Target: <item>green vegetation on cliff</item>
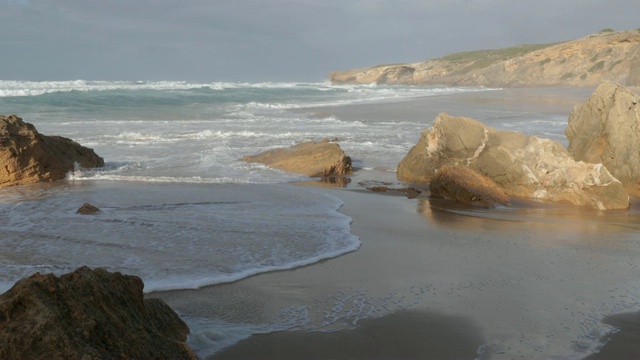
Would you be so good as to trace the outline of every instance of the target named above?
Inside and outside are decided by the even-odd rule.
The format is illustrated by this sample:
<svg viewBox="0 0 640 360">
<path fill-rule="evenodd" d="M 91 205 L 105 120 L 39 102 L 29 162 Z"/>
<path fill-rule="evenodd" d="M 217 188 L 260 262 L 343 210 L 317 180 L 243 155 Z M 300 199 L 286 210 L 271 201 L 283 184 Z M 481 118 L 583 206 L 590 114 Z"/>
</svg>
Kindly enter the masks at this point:
<svg viewBox="0 0 640 360">
<path fill-rule="evenodd" d="M 459 52 L 436 59 L 415 63 L 378 65 L 373 67 L 334 72 L 330 73 L 330 80 L 337 84 L 351 83 L 368 84 L 436 85 L 516 87 L 529 86 L 592 86 L 604 81 L 612 81 L 631 86 L 640 86 L 640 35 L 637 30 L 617 31 L 610 29 L 604 29 L 596 33 L 576 40 L 556 43 L 520 45 L 501 49 Z"/>
<path fill-rule="evenodd" d="M 508 48 L 489 50 L 482 50 L 454 53 L 441 58 L 439 59 L 452 62 L 465 62 L 473 60 L 491 63 L 498 61 L 504 60 L 519 56 L 557 44 L 558 43 L 550 43 L 548 44 L 534 44 L 520 45 Z"/>
</svg>

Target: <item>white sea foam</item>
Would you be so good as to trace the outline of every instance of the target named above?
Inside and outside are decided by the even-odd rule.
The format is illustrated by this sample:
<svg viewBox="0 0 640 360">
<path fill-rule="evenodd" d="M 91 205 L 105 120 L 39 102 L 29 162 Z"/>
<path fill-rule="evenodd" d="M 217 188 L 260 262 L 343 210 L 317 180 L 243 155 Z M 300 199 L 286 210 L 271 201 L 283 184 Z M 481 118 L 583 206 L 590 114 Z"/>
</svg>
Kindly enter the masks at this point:
<svg viewBox="0 0 640 360">
<path fill-rule="evenodd" d="M 205 88 L 213 90 L 220 90 L 244 88 L 265 89 L 312 89 L 331 90 L 331 86 L 320 83 L 246 83 L 221 82 L 203 83 L 180 81 L 94 81 L 83 80 L 63 81 L 22 81 L 0 80 L 0 97 L 36 96 L 49 93 L 77 91 L 97 91 L 120 90 L 183 90 Z"/>
<path fill-rule="evenodd" d="M 83 265 L 138 275 L 145 281 L 145 292 L 175 289 L 192 289 L 208 285 L 234 281 L 259 273 L 298 267 L 357 250 L 360 240 L 349 232 L 351 219 L 336 211 L 343 203 L 337 198 L 294 187 L 209 184 L 185 187 L 179 184 L 135 183 L 130 186 L 113 186 L 106 183 L 88 188 L 83 186 L 71 188 L 35 201 L 24 201 L 14 204 L 0 203 L 3 236 L 0 240 L 0 285 L 5 292 L 12 282 L 36 272 L 62 274 Z M 76 205 L 88 201 L 102 209 L 99 215 L 88 217 L 75 214 Z"/>
</svg>

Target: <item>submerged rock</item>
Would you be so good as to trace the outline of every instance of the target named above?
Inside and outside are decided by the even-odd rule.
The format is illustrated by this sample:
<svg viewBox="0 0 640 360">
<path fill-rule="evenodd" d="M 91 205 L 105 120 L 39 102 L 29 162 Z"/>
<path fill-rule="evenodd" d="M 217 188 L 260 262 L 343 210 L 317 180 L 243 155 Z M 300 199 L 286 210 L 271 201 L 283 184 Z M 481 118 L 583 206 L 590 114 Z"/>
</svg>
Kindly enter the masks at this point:
<svg viewBox="0 0 640 360">
<path fill-rule="evenodd" d="M 500 186 L 486 176 L 481 175 L 467 167 L 461 166 L 449 167 L 451 166 L 445 166 L 439 170 L 430 183 L 430 187 L 431 195 L 435 197 L 449 198 L 458 202 L 476 206 L 487 207 L 493 207 L 497 205 L 507 205 L 509 202 L 509 197 Z"/>
<path fill-rule="evenodd" d="M 618 179 L 626 185 L 638 187 L 640 178 L 640 96 L 617 84 L 610 82 L 604 82 L 599 86 L 588 100 L 575 106 L 571 112 L 565 133 L 569 141 L 568 150 L 575 160 L 595 163 L 601 163 Z"/>
<path fill-rule="evenodd" d="M 89 203 L 84 203 L 77 211 L 76 213 L 80 214 L 85 215 L 95 214 L 100 212 L 100 209 L 93 205 Z"/>
<path fill-rule="evenodd" d="M 195 355 L 185 344 L 189 328 L 161 299 L 143 299 L 143 281 L 137 277 L 108 272 L 102 268 L 93 270 L 83 267 L 59 277 L 52 274 L 37 274 L 19 281 L 9 290 L 0 296 L 0 359 L 108 359 L 118 358 L 147 359 L 196 359 Z"/>
<path fill-rule="evenodd" d="M 412 187 L 405 187 L 398 183 L 384 182 L 372 181 L 362 181 L 357 184 L 369 191 L 381 193 L 388 193 L 386 192 L 399 193 L 403 194 L 409 199 L 414 199 L 420 196 L 422 191 Z"/>
<path fill-rule="evenodd" d="M 91 149 L 82 146 L 67 138 L 56 136 L 46 136 L 39 133 L 32 124 L 23 122 L 21 118 L 14 115 L 4 116 L 0 115 L 0 165 L 0 187 L 59 180 L 65 178 L 68 172 L 73 171 L 76 164 L 84 168 L 102 167 L 105 161 Z"/>
<path fill-rule="evenodd" d="M 298 144 L 288 148 L 280 148 L 271 150 L 252 156 L 244 156 L 243 160 L 247 162 L 260 163 L 264 164 L 270 167 L 294 173 L 306 175 L 310 177 L 323 177 L 339 175 L 347 175 L 352 174 L 351 158 L 347 156 L 337 143 L 326 141 L 320 142 L 310 141 Z"/>
<path fill-rule="evenodd" d="M 601 164 L 576 162 L 559 142 L 511 131 L 499 131 L 473 119 L 462 117 L 453 117 L 443 113 L 435 119 L 432 128 L 423 132 L 420 140 L 399 163 L 397 170 L 398 178 L 403 181 L 418 183 L 430 183 L 443 166 L 466 166 L 478 173 L 491 179 L 509 196 L 537 199 L 548 201 L 565 201 L 577 205 L 585 205 L 600 209 L 625 209 L 629 207 L 629 197 L 621 183 Z"/>
</svg>

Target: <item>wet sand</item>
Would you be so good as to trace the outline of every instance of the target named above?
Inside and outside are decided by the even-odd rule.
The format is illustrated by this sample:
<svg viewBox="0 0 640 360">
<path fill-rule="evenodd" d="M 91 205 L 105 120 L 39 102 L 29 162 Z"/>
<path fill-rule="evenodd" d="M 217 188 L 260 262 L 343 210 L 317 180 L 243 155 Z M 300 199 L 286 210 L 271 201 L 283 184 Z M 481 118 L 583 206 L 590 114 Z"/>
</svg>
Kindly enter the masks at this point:
<svg viewBox="0 0 640 360">
<path fill-rule="evenodd" d="M 472 359 L 478 356 L 477 351 L 483 342 L 480 332 L 468 319 L 439 313 L 406 310 L 378 318 L 362 320 L 356 328 L 331 332 L 279 332 L 266 335 L 257 335 L 216 355 L 214 359 Z"/>
<path fill-rule="evenodd" d="M 508 359 L 515 358 L 583 358 L 599 349 L 600 339 L 614 328 L 601 322 L 603 317 L 637 307 L 640 290 L 637 237 L 640 221 L 637 211 L 606 213 L 589 210 L 523 203 L 520 208 L 488 211 L 456 206 L 450 203 L 422 198 L 411 200 L 398 196 L 345 189 L 323 189 L 345 200 L 342 212 L 353 218 L 352 231 L 363 240 L 359 251 L 302 268 L 259 275 L 238 282 L 196 290 L 160 294 L 180 314 L 196 313 L 227 321 L 253 324 L 274 323 L 284 316 L 285 331 L 251 337 L 216 354 L 213 358 L 314 358 L 318 341 L 333 349 L 326 354 L 332 358 L 353 357 L 353 353 L 339 351 L 345 347 L 343 336 L 353 340 L 360 350 L 355 357 L 376 358 L 379 351 L 372 345 L 382 341 L 390 347 L 407 345 L 406 336 L 457 329 L 459 336 L 432 348 L 420 342 L 406 351 L 407 357 L 420 357 L 419 353 L 433 351 L 434 358 L 478 358 Z M 407 311 L 419 315 L 401 334 L 393 325 L 398 319 L 391 315 Z M 473 345 L 476 353 L 467 356 L 458 352 L 458 347 L 467 349 Z"/>
<path fill-rule="evenodd" d="M 615 358 L 618 353 L 608 349 L 637 348 L 638 320 L 632 316 L 624 315 L 629 322 L 601 321 L 609 315 L 640 310 L 640 207 L 636 198 L 628 211 L 604 211 L 517 200 L 510 207 L 487 210 L 457 205 L 448 201 L 429 199 L 427 192 L 412 200 L 393 193 L 372 193 L 356 185 L 361 181 L 394 181 L 394 173 L 368 169 L 358 173 L 345 189 L 318 183 L 308 190 L 323 192 L 344 200 L 341 212 L 352 218 L 352 233 L 362 239 L 361 249 L 340 257 L 297 269 L 257 275 L 231 284 L 224 284 L 196 290 L 151 294 L 164 298 L 193 328 L 192 346 L 208 346 L 217 349 L 215 354 L 200 353 L 215 359 L 238 358 L 370 358 L 503 359 L 526 358 L 580 359 L 599 351 L 605 339 L 612 338 L 596 359 Z M 459 110 L 455 115 L 465 115 L 481 101 L 485 107 L 511 107 L 518 111 L 535 108 L 540 112 L 563 113 L 584 99 L 572 92 L 564 98 L 558 96 L 559 90 L 538 91 L 521 89 L 499 94 L 464 95 L 440 99 Z M 221 334 L 203 331 L 191 320 L 193 316 L 209 319 L 227 333 L 235 331 L 246 340 L 232 344 L 219 341 Z M 368 106 L 331 109 L 342 116 L 386 116 Z M 389 113 L 401 112 L 401 116 L 418 116 L 420 101 L 384 107 Z M 435 99 L 429 99 L 429 112 L 449 111 Z M 436 117 L 422 112 L 426 125 Z M 624 329 L 616 335 L 610 335 L 618 326 Z"/>
<path fill-rule="evenodd" d="M 604 345 L 598 353 L 590 355 L 585 359 L 590 360 L 627 359 L 640 359 L 640 345 L 637 340 L 640 339 L 640 313 L 626 313 L 622 314 L 617 314 L 606 317 L 603 322 L 614 327 L 616 331 L 602 338 Z"/>
</svg>

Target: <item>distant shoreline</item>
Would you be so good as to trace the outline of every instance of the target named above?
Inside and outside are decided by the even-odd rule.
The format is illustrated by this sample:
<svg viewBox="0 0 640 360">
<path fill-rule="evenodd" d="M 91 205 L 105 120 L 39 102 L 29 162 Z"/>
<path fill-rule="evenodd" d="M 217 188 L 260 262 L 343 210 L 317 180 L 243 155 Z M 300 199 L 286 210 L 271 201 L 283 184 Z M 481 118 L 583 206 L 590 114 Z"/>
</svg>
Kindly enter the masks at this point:
<svg viewBox="0 0 640 360">
<path fill-rule="evenodd" d="M 572 41 L 549 44 L 521 45 L 503 49 L 462 52 L 435 59 L 414 63 L 380 65 L 350 70 L 330 72 L 329 79 L 333 84 L 375 84 L 428 85 L 463 86 L 520 87 L 575 86 L 580 87 L 596 85 L 603 81 L 614 81 L 626 86 L 640 86 L 640 29 L 616 32 L 612 30 L 606 29 L 594 34 Z"/>
</svg>

